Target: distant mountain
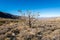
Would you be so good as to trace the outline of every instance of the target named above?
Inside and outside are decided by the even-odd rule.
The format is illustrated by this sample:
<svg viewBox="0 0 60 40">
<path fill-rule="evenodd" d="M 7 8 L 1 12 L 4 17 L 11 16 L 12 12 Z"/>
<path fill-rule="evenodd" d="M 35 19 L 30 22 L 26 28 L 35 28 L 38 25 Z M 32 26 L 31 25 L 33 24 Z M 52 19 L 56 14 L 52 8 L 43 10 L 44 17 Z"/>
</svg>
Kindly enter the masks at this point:
<svg viewBox="0 0 60 40">
<path fill-rule="evenodd" d="M 0 12 L 0 18 L 6 18 L 17 19 L 20 17 L 18 16 L 7 13 L 3 12 Z"/>
</svg>

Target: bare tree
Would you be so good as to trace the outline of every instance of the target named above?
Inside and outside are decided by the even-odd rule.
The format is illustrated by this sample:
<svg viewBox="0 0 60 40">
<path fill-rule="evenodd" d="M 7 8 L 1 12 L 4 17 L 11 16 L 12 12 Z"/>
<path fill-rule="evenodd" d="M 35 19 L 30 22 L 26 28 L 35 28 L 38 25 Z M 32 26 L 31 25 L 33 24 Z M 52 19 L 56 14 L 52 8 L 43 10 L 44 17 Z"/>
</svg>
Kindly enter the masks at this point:
<svg viewBox="0 0 60 40">
<path fill-rule="evenodd" d="M 40 17 L 39 13 L 41 12 L 33 13 L 31 13 L 33 12 L 28 10 L 24 13 L 23 14 L 21 10 L 19 11 L 22 17 L 25 17 L 22 19 L 27 20 L 27 22 L 29 26 L 29 27 L 33 27 L 31 26 L 34 25 L 34 24 L 37 19 L 39 15 Z M 24 25 L 26 22 L 25 20 Z"/>
</svg>

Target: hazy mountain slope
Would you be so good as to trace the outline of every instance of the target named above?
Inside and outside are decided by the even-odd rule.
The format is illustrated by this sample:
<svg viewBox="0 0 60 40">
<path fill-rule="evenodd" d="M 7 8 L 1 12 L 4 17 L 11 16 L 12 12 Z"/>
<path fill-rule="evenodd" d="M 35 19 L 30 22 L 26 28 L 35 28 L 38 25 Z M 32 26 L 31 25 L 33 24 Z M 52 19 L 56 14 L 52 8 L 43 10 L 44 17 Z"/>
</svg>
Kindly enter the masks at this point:
<svg viewBox="0 0 60 40">
<path fill-rule="evenodd" d="M 1 12 L 0 12 L 0 17 L 3 18 L 7 18 L 16 19 L 20 17 L 7 13 Z"/>
</svg>

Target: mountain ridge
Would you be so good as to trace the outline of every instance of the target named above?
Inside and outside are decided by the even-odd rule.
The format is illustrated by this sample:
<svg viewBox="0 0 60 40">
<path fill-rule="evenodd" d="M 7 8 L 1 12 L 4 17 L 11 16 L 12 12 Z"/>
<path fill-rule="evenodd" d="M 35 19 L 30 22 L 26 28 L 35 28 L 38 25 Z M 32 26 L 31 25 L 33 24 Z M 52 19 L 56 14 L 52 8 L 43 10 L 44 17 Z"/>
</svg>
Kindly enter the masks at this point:
<svg viewBox="0 0 60 40">
<path fill-rule="evenodd" d="M 19 17 L 20 16 L 13 15 L 9 13 L 3 12 L 0 11 L 0 18 L 7 18 L 14 19 L 18 19 Z"/>
</svg>

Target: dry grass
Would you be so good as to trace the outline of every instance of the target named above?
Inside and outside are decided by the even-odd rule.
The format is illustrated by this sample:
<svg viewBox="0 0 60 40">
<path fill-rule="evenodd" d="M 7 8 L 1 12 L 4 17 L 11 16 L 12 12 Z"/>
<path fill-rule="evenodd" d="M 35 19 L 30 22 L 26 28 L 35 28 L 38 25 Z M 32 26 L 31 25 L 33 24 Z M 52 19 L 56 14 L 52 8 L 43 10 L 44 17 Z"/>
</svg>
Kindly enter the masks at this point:
<svg viewBox="0 0 60 40">
<path fill-rule="evenodd" d="M 13 36 L 13 34 L 16 34 L 14 36 L 16 38 L 16 40 L 60 40 L 60 18 L 43 19 L 43 20 L 38 20 L 36 23 L 31 29 L 27 24 L 25 26 L 24 23 L 25 21 L 22 20 L 18 20 L 18 22 L 17 21 L 14 21 L 14 22 L 10 22 L 11 20 L 9 22 L 11 23 L 5 25 L 0 26 L 0 32 L 1 34 L 0 34 L 0 40 L 10 40 L 11 38 L 10 36 Z M 8 37 L 9 36 L 9 37 Z"/>
</svg>

